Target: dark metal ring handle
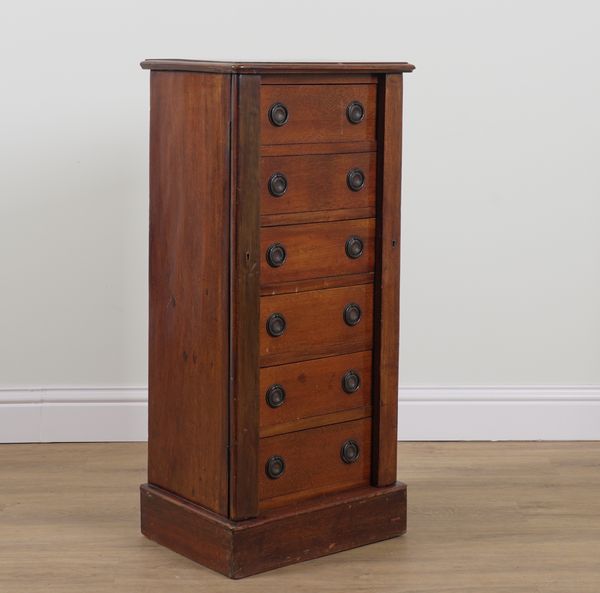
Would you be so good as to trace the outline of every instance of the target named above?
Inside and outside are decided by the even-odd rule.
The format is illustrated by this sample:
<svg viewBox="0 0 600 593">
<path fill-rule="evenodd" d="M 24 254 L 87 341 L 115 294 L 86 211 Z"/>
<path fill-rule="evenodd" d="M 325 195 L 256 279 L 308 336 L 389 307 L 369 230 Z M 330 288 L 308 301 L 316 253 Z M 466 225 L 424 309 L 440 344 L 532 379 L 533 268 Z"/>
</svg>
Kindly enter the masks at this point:
<svg viewBox="0 0 600 593">
<path fill-rule="evenodd" d="M 269 112 L 269 119 L 272 125 L 279 127 L 286 124 L 289 116 L 287 107 L 281 102 L 277 102 L 270 107 Z"/>
<path fill-rule="evenodd" d="M 364 248 L 364 244 L 361 238 L 357 236 L 352 236 L 346 241 L 345 248 L 346 256 L 352 259 L 357 259 L 363 255 Z"/>
<path fill-rule="evenodd" d="M 267 332 L 273 337 L 277 337 L 281 336 L 284 332 L 286 328 L 286 323 L 285 319 L 282 314 L 278 313 L 274 313 L 267 319 Z"/>
<path fill-rule="evenodd" d="M 272 384 L 268 389 L 266 393 L 266 400 L 268 405 L 272 408 L 276 408 L 280 406 L 284 403 L 286 395 L 285 389 L 281 385 L 277 384 Z"/>
<path fill-rule="evenodd" d="M 269 191 L 273 197 L 280 197 L 284 195 L 287 190 L 288 184 L 286 176 L 282 173 L 277 172 L 270 176 L 268 184 Z"/>
<path fill-rule="evenodd" d="M 354 303 L 350 303 L 345 307 L 343 315 L 345 323 L 350 326 L 354 326 L 359 323 L 361 318 L 362 312 L 358 304 Z"/>
<path fill-rule="evenodd" d="M 360 168 L 354 168 L 347 172 L 347 184 L 350 190 L 357 192 L 363 189 L 365 185 L 365 177 L 364 173 Z"/>
<path fill-rule="evenodd" d="M 360 449 L 358 443 L 354 440 L 350 439 L 345 442 L 342 446 L 340 453 L 340 455 L 343 461 L 348 464 L 355 463 L 359 459 L 360 455 Z"/>
<path fill-rule="evenodd" d="M 365 114 L 365 110 L 363 105 L 358 101 L 352 101 L 347 107 L 346 115 L 348 119 L 351 123 L 356 124 L 360 123 L 364 118 Z"/>
<path fill-rule="evenodd" d="M 284 459 L 280 456 L 276 455 L 269 458 L 266 464 L 265 469 L 267 476 L 271 479 L 276 479 L 280 478 L 283 474 L 285 470 L 285 463 Z"/>
<path fill-rule="evenodd" d="M 285 263 L 287 254 L 285 248 L 282 244 L 278 243 L 274 243 L 268 247 L 266 254 L 266 258 L 269 266 L 276 268 L 281 266 Z"/>
<path fill-rule="evenodd" d="M 342 378 L 342 388 L 345 393 L 351 394 L 357 391 L 360 387 L 361 382 L 360 380 L 360 376 L 357 372 L 353 370 L 348 370 Z"/>
</svg>

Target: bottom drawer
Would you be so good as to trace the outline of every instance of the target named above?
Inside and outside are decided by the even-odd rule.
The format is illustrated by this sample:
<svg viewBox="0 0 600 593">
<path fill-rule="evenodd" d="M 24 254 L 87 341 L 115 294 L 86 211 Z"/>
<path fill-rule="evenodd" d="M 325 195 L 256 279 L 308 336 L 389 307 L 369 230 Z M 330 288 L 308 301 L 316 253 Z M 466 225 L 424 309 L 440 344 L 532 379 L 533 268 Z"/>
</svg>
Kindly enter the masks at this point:
<svg viewBox="0 0 600 593">
<path fill-rule="evenodd" d="M 261 508 L 304 498 L 321 493 L 369 483 L 371 466 L 371 417 L 354 421 L 264 438 L 260 439 L 259 454 L 259 495 Z"/>
</svg>

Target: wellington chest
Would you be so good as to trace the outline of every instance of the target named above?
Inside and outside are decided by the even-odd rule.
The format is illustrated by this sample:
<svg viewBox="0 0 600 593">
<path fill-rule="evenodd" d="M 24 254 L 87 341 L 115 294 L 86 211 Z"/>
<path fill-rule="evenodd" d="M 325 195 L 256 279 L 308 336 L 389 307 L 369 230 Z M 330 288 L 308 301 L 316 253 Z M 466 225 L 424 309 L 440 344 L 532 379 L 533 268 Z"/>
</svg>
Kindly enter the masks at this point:
<svg viewBox="0 0 600 593">
<path fill-rule="evenodd" d="M 141 66 L 151 72 L 150 150 L 149 482 L 141 486 L 142 533 L 159 543 L 228 576 L 236 578 L 400 535 L 406 531 L 406 485 L 396 481 L 399 305 L 401 147 L 403 74 L 414 70 L 409 63 L 234 63 L 147 59 Z"/>
</svg>

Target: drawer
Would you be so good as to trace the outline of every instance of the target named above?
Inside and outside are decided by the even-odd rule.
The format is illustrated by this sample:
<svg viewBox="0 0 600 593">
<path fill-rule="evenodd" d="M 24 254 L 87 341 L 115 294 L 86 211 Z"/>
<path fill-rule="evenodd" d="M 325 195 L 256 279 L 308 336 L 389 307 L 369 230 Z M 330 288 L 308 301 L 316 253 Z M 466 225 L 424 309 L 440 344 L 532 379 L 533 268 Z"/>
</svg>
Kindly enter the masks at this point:
<svg viewBox="0 0 600 593">
<path fill-rule="evenodd" d="M 370 483 L 371 455 L 371 418 L 270 437 L 260 439 L 259 448 L 259 498 L 261 502 L 281 497 L 299 499 L 323 492 L 342 489 Z"/>
<path fill-rule="evenodd" d="M 261 178 L 261 215 L 275 215 L 301 212 L 367 208 L 375 209 L 376 197 L 376 153 L 355 153 L 348 154 L 312 155 L 269 157 L 262 157 L 260 162 Z"/>
<path fill-rule="evenodd" d="M 264 368 L 260 369 L 260 430 L 271 429 L 277 425 L 286 426 L 288 431 L 293 429 L 292 423 L 305 419 L 354 409 L 367 408 L 371 405 L 371 381 L 372 351 L 365 351 L 356 353 Z"/>
<path fill-rule="evenodd" d="M 334 142 L 373 141 L 376 137 L 376 84 L 324 84 L 322 85 L 262 85 L 260 102 L 261 110 L 261 141 L 262 145 L 305 143 Z"/>
<path fill-rule="evenodd" d="M 375 256 L 375 218 L 335 222 L 263 227 L 260 233 L 261 250 L 262 254 L 260 277 L 262 286 L 284 282 L 350 274 L 373 272 Z"/>
<path fill-rule="evenodd" d="M 260 297 L 260 332 L 259 345 L 261 366 L 271 365 L 317 358 L 324 356 L 370 350 L 372 346 L 373 304 L 373 284 L 362 285 Z"/>
</svg>

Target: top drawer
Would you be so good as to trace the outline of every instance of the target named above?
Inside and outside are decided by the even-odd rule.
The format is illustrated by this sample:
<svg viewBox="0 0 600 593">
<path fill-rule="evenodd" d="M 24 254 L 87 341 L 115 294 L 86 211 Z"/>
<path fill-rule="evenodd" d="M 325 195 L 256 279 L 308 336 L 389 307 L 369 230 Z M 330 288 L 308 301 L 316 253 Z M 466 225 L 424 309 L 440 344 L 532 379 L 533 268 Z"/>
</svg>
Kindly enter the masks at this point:
<svg viewBox="0 0 600 593">
<path fill-rule="evenodd" d="M 374 141 L 376 126 L 376 84 L 309 84 L 305 85 L 261 85 L 261 141 L 263 145 L 304 143 Z"/>
</svg>

